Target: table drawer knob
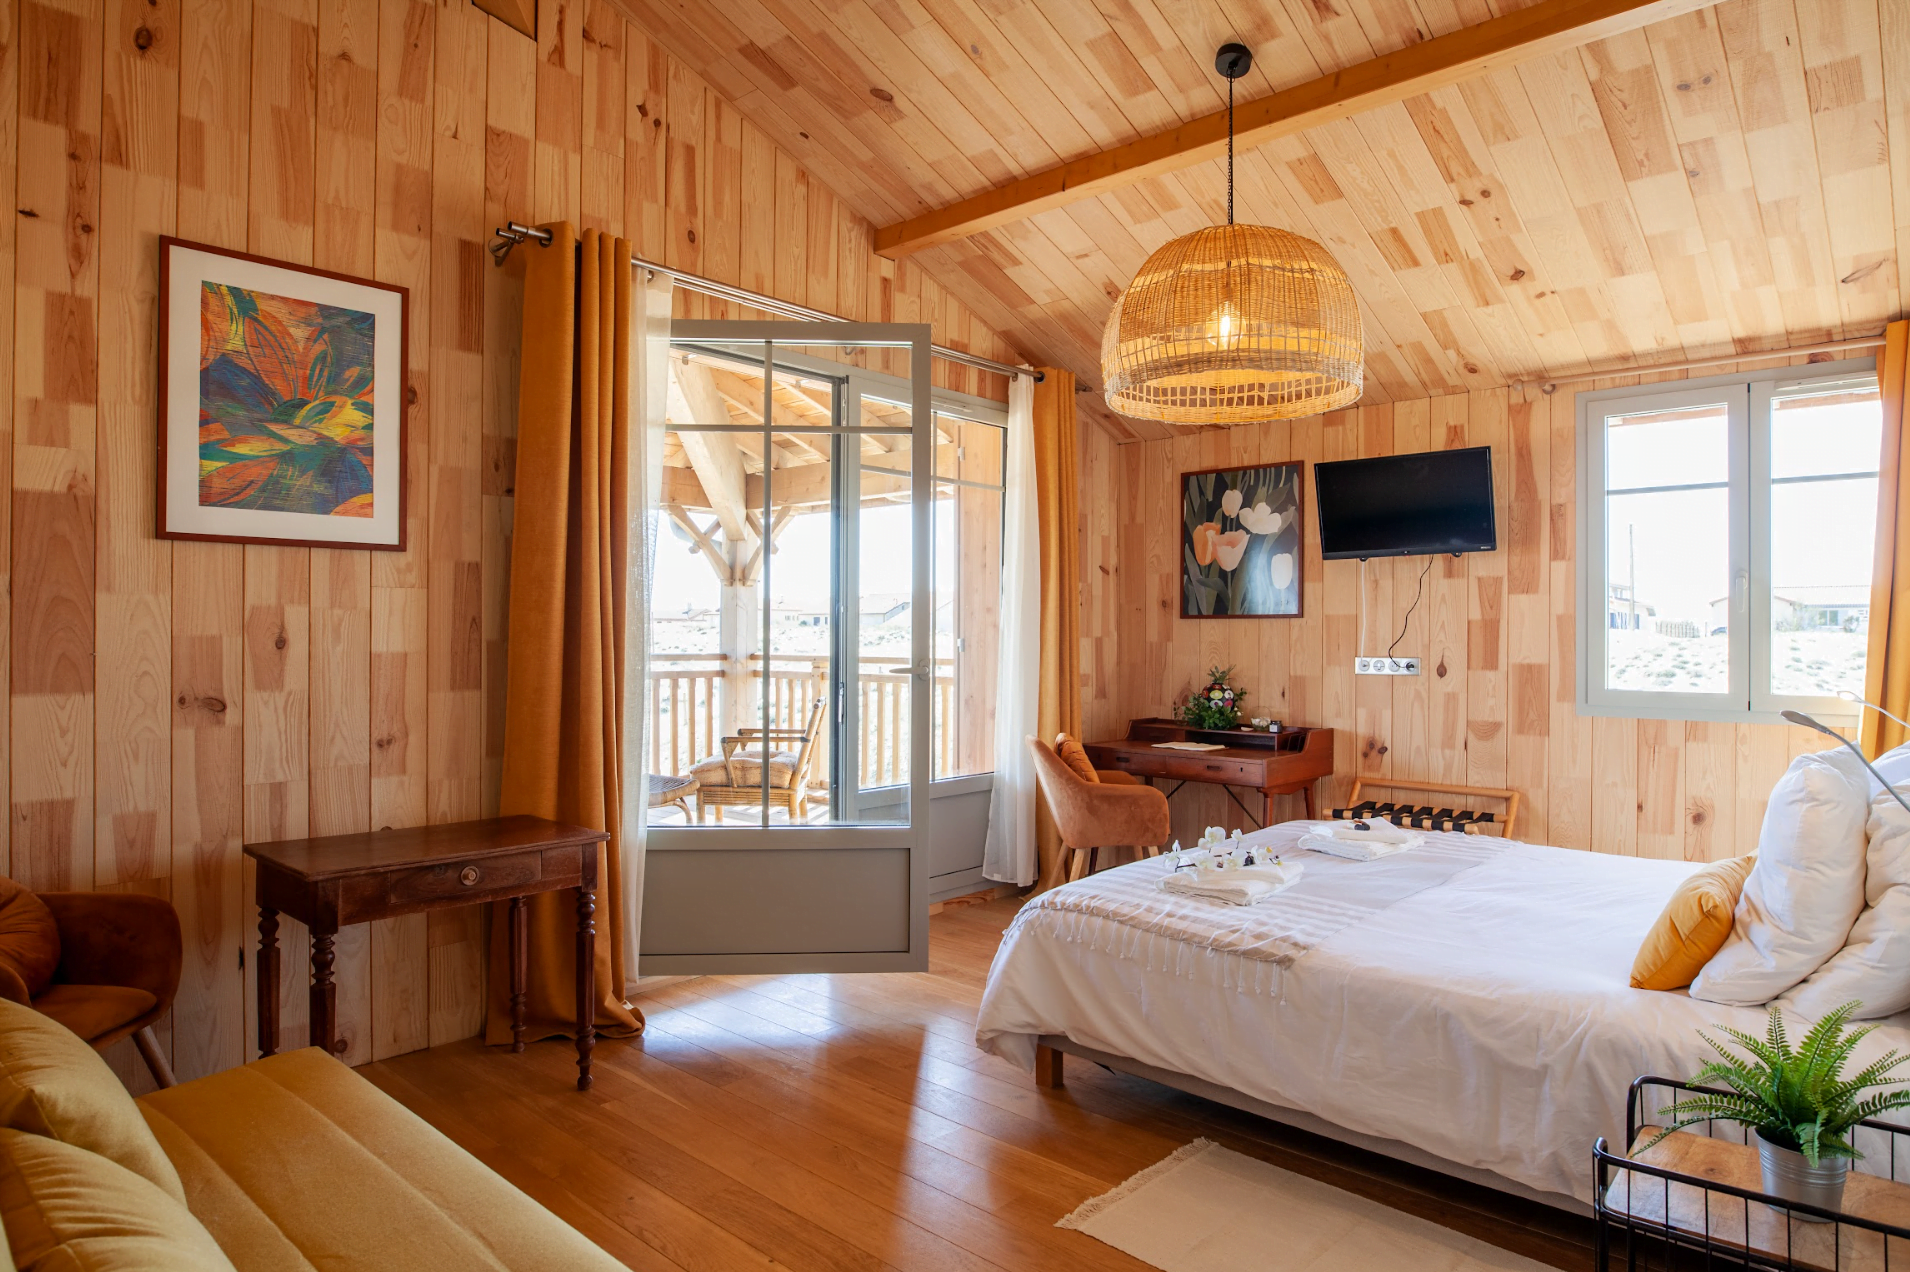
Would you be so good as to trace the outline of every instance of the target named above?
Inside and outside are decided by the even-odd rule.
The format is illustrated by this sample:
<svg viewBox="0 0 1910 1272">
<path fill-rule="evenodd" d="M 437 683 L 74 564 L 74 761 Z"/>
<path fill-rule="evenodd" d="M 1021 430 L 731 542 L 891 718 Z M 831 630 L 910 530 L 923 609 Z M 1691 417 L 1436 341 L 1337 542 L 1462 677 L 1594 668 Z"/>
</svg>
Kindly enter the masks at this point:
<svg viewBox="0 0 1910 1272">
<path fill-rule="evenodd" d="M 459 874 L 459 882 L 467 887 L 475 885 L 479 879 L 479 870 L 474 866 L 466 866 Z"/>
</svg>

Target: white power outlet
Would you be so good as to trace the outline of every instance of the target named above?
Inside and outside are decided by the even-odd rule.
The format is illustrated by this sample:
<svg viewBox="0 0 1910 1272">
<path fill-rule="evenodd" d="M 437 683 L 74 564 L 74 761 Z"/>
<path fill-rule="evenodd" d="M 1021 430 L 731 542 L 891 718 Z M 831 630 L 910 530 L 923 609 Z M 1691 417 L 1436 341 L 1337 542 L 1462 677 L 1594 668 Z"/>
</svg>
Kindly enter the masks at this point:
<svg viewBox="0 0 1910 1272">
<path fill-rule="evenodd" d="M 1411 657 L 1357 657 L 1355 661 L 1355 673 L 1362 675 L 1387 675 L 1418 676 L 1421 670 L 1419 659 Z"/>
</svg>

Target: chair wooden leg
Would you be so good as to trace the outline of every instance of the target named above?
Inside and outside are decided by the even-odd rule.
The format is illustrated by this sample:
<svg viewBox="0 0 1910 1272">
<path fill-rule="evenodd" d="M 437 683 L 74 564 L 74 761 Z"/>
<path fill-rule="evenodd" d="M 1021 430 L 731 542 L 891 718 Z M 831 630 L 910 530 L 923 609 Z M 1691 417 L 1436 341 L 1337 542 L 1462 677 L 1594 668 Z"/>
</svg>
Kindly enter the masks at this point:
<svg viewBox="0 0 1910 1272">
<path fill-rule="evenodd" d="M 135 1045 L 158 1086 L 163 1089 L 177 1085 L 177 1081 L 169 1063 L 161 1050 L 152 1027 L 148 1024 L 133 1035 Z"/>
<path fill-rule="evenodd" d="M 1098 867 L 1098 847 L 1088 849 L 1087 869 L 1086 874 L 1091 875 L 1097 871 Z"/>
<path fill-rule="evenodd" d="M 1039 1087 L 1050 1089 L 1061 1089 L 1064 1085 L 1063 1052 L 1047 1046 L 1038 1044 L 1036 1048 L 1036 1082 Z"/>
</svg>

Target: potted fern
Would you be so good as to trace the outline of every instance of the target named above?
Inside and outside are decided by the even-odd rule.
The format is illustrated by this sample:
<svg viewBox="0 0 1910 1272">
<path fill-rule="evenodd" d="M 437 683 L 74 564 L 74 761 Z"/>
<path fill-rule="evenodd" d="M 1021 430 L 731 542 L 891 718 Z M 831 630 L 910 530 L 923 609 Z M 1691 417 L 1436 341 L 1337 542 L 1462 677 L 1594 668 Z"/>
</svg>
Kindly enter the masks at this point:
<svg viewBox="0 0 1910 1272">
<path fill-rule="evenodd" d="M 1691 1080 L 1698 1085 L 1718 1083 L 1730 1089 L 1675 1102 L 1659 1113 L 1675 1119 L 1646 1145 L 1647 1149 L 1675 1131 L 1702 1121 L 1728 1119 L 1756 1132 L 1764 1193 L 1831 1211 L 1839 1208 L 1850 1161 L 1862 1155 L 1850 1143 L 1850 1132 L 1861 1121 L 1910 1105 L 1910 1090 L 1870 1090 L 1881 1087 L 1900 1087 L 1904 1080 L 1887 1077 L 1909 1059 L 1893 1050 L 1848 1078 L 1841 1076 L 1844 1063 L 1874 1025 L 1844 1032 L 1859 1003 L 1851 1001 L 1820 1018 L 1795 1050 L 1790 1046 L 1779 1009 L 1772 1007 L 1765 1039 L 1719 1025 L 1749 1056 L 1734 1055 L 1708 1035 L 1699 1034 L 1719 1055 Z"/>
</svg>

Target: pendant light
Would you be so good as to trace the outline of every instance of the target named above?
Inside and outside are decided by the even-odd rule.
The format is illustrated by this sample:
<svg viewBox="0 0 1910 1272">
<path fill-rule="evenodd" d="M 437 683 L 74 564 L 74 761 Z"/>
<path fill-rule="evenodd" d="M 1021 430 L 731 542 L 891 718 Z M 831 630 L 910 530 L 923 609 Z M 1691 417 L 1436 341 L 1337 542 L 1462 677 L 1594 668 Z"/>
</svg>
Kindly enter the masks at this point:
<svg viewBox="0 0 1910 1272">
<path fill-rule="evenodd" d="M 1240 424 L 1309 416 L 1350 405 L 1360 397 L 1363 380 L 1363 327 L 1357 301 L 1345 272 L 1320 243 L 1280 229 L 1234 223 L 1233 82 L 1248 72 L 1253 58 L 1247 47 L 1233 42 L 1219 49 L 1215 67 L 1228 83 L 1227 223 L 1178 237 L 1151 254 L 1117 303 L 1103 334 L 1102 371 L 1108 406 L 1128 416 L 1185 425 Z"/>
</svg>

